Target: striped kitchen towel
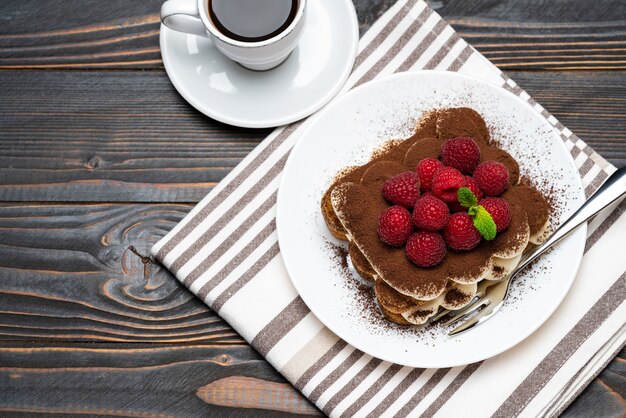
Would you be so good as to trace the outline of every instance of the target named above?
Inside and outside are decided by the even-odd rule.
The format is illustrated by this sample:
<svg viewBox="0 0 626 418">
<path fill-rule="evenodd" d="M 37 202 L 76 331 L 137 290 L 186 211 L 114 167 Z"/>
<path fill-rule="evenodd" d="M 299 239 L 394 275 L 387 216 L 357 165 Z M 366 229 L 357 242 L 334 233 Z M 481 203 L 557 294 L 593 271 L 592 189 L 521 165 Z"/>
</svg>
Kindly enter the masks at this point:
<svg viewBox="0 0 626 418">
<path fill-rule="evenodd" d="M 278 129 L 262 142 L 165 237 L 151 249 L 153 254 L 186 286 L 227 321 L 261 354 L 317 407 L 330 416 L 499 416 L 553 416 L 563 410 L 623 346 L 626 335 L 625 271 L 626 263 L 621 242 L 626 231 L 625 202 L 600 215 L 590 223 L 585 255 L 576 280 L 568 295 L 556 312 L 539 330 L 514 348 L 494 358 L 460 367 L 440 369 L 410 368 L 376 359 L 352 347 L 324 327 L 309 310 L 293 287 L 283 265 L 277 240 L 275 218 L 277 188 L 286 159 L 307 123 L 303 121 Z M 602 183 L 614 168 L 553 117 L 510 79 L 469 45 L 439 16 L 421 0 L 399 0 L 362 38 L 354 69 L 341 94 L 353 87 L 378 77 L 401 71 L 435 69 L 461 72 L 502 86 L 527 101 L 552 124 L 572 154 L 588 196 Z"/>
</svg>

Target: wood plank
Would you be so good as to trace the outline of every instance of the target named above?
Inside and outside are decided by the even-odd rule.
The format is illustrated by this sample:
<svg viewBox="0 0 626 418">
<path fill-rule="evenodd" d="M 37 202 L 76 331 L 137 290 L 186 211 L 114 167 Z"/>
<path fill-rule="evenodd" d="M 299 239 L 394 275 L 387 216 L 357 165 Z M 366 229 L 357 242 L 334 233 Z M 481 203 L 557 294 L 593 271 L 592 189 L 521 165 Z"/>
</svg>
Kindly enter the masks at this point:
<svg viewBox="0 0 626 418">
<path fill-rule="evenodd" d="M 449 1 L 429 0 L 430 4 L 470 42 L 502 68 L 511 69 L 626 69 L 626 7 L 621 0 L 604 0 L 593 2 L 554 0 L 503 1 L 481 0 L 453 0 Z M 0 5 L 0 19 L 4 25 L 0 37 L 0 68 L 95 68 L 99 69 L 120 68 L 162 68 L 158 40 L 159 22 L 158 13 L 162 0 L 145 0 L 129 2 L 125 0 L 111 0 L 104 2 L 93 0 L 5 0 Z M 355 0 L 362 32 L 395 1 L 392 0 Z"/>
<path fill-rule="evenodd" d="M 565 125 L 605 158 L 618 167 L 626 165 L 626 133 L 623 128 L 626 117 L 626 72 L 569 72 L 565 73 L 547 72 L 514 71 L 507 74 Z"/>
<path fill-rule="evenodd" d="M 2 205 L 0 212 L 0 340 L 57 341 L 159 342 L 245 343 L 240 336 L 176 280 L 169 272 L 146 257 L 151 246 L 177 223 L 192 207 L 187 205 L 138 205 L 116 204 L 88 205 Z"/>
<path fill-rule="evenodd" d="M 29 200 L 136 201 L 198 201 L 269 133 L 269 129 L 257 130 L 229 127 L 204 116 L 187 104 L 174 90 L 164 72 L 6 72 L 0 72 L 0 84 L 4 87 L 0 95 L 0 200 L 9 201 Z"/>
<path fill-rule="evenodd" d="M 16 413 L 34 414 L 49 413 L 77 415 L 128 416 L 205 416 L 218 417 L 235 415 L 240 417 L 273 416 L 321 416 L 320 412 L 312 405 L 249 346 L 173 345 L 76 344 L 47 346 L 3 343 L 0 347 L 0 415 L 5 416 Z"/>
<path fill-rule="evenodd" d="M 0 36 L 0 68 L 161 68 L 162 64 L 158 44 L 160 23 L 158 14 L 162 0 L 116 1 L 80 0 L 48 0 L 44 2 L 35 0 L 7 0 L 0 3 L 0 19 L 3 23 L 2 32 Z"/>
<path fill-rule="evenodd" d="M 86 344 L 48 344 L 0 343 L 0 413 L 4 416 L 13 413 L 99 414 L 104 415 L 145 416 L 159 414 L 170 416 L 221 416 L 233 414 L 240 416 L 285 416 L 286 411 L 301 415 L 318 415 L 319 411 L 291 386 L 266 362 L 248 346 L 110 344 L 106 343 Z M 619 417 L 624 413 L 624 390 L 626 378 L 626 349 L 618 356 L 564 413 L 564 417 L 589 416 L 589 411 L 594 411 L 594 416 Z"/>
<path fill-rule="evenodd" d="M 435 8 L 459 33 L 462 37 L 503 70 L 557 70 L 626 69 L 626 4 L 621 0 L 604 0 L 600 2 L 589 2 L 565 0 L 528 0 L 521 2 L 512 0 L 504 1 L 481 0 L 477 1 L 454 0 L 446 2 L 431 1 Z"/>
<path fill-rule="evenodd" d="M 74 201 L 197 202 L 257 145 L 270 131 L 228 127 L 203 116 L 188 105 L 175 92 L 163 72 L 106 72 L 66 71 L 52 72 L 0 71 L 0 82 L 4 87 L 0 94 L 0 189 L 0 201 Z M 575 72 L 565 73 L 511 72 L 511 76 L 560 120 L 616 165 L 626 164 L 626 134 L 622 126 L 626 111 L 626 72 Z"/>
</svg>

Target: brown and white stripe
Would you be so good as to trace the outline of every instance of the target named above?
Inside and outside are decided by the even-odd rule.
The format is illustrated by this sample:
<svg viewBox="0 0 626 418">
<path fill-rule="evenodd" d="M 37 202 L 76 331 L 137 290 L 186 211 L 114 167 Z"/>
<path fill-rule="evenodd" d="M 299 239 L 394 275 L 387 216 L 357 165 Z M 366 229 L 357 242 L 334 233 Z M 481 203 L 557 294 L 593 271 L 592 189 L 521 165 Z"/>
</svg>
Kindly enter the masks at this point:
<svg viewBox="0 0 626 418">
<path fill-rule="evenodd" d="M 507 417 L 518 416 L 520 412 L 536 395 L 565 362 L 569 357 L 563 355 L 563 352 L 574 352 L 595 330 L 600 324 L 624 302 L 624 284 L 625 276 L 623 273 L 614 284 L 584 316 L 577 325 L 568 332 L 558 344 L 559 350 L 552 350 L 539 364 L 519 385 L 516 389 L 498 409 L 493 417 Z"/>
<path fill-rule="evenodd" d="M 275 207 L 279 178 L 289 153 L 307 121 L 277 129 L 249 155 L 161 241 L 152 250 L 156 257 L 196 294 L 223 317 L 288 379 L 326 414 L 334 416 L 367 416 L 452 415 L 491 383 L 499 387 L 489 403 L 474 415 L 514 416 L 535 411 L 535 404 L 560 405 L 566 402 L 559 394 L 576 392 L 561 390 L 554 393 L 555 377 L 575 369 L 577 359 L 591 356 L 586 347 L 614 329 L 624 317 L 624 264 L 606 268 L 594 254 L 614 250 L 610 242 L 626 226 L 625 203 L 598 217 L 589 226 L 589 235 L 580 276 L 568 297 L 581 306 L 587 310 L 567 319 L 556 318 L 563 323 L 562 337 L 549 346 L 531 347 L 518 353 L 516 360 L 528 366 L 509 375 L 507 382 L 498 384 L 498 369 L 509 352 L 490 360 L 451 369 L 429 370 L 409 368 L 376 359 L 356 349 L 334 335 L 315 318 L 293 288 L 283 267 L 276 234 Z M 478 53 L 421 0 L 400 0 L 363 35 L 352 74 L 340 94 L 377 77 L 400 71 L 427 69 L 458 71 L 499 84 L 528 102 L 551 123 L 571 153 L 589 196 L 615 169 L 559 122 L 509 78 Z M 585 275 L 598 269 L 604 272 L 602 283 L 591 288 Z M 576 381 L 573 372 L 562 384 L 562 389 Z"/>
</svg>

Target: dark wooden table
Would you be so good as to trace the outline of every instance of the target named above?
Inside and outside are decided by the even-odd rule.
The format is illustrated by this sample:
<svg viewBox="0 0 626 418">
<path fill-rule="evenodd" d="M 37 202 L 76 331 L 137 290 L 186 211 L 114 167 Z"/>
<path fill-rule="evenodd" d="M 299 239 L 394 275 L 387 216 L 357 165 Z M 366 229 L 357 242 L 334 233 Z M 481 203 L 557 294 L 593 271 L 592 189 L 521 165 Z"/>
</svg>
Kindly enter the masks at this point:
<svg viewBox="0 0 626 418">
<path fill-rule="evenodd" d="M 175 225 L 196 203 L 271 131 L 232 128 L 206 118 L 188 105 L 169 84 L 160 59 L 158 40 L 160 0 L 3 0 L 0 4 L 0 294 L 0 415 L 79 414 L 147 416 L 236 415 L 319 414 L 315 409 L 225 323 L 146 256 L 151 245 Z M 626 164 L 626 9 L 625 1 L 503 0 L 433 1 L 429 2 L 468 40 L 613 164 Z M 566 411 L 565 416 L 623 416 L 626 412 L 626 354 L 624 350 Z M 362 32 L 395 0 L 356 0 Z"/>
</svg>

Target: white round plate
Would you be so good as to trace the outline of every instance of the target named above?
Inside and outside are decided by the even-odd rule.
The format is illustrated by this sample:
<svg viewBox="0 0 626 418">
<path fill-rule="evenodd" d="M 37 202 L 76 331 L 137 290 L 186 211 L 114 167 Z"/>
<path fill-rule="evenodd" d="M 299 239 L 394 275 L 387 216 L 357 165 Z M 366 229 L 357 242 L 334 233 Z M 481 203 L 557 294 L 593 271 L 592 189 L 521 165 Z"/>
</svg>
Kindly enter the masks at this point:
<svg viewBox="0 0 626 418">
<path fill-rule="evenodd" d="M 331 330 L 356 348 L 381 359 L 412 367 L 450 367 L 472 363 L 494 356 L 517 344 L 532 333 L 553 313 L 568 291 L 575 277 L 584 249 L 586 227 L 582 227 L 544 256 L 513 283 L 512 293 L 499 313 L 481 325 L 454 337 L 447 337 L 448 329 L 439 324 L 423 327 L 401 327 L 386 321 L 375 306 L 365 303 L 370 297 L 363 297 L 363 287 L 353 273 L 341 268 L 335 245 L 347 247 L 346 243 L 334 239 L 326 227 L 319 208 L 321 197 L 338 171 L 348 166 L 367 162 L 372 151 L 390 138 L 408 137 L 423 112 L 436 108 L 467 106 L 476 110 L 485 118 L 494 138 L 519 161 L 522 174 L 530 177 L 544 190 L 553 188 L 551 196 L 558 210 L 554 218 L 564 219 L 585 201 L 581 181 L 568 151 L 550 124 L 529 105 L 504 89 L 477 79 L 448 72 L 423 71 L 397 74 L 362 85 L 339 99 L 317 115 L 291 152 L 282 177 L 277 206 L 277 230 L 282 255 L 293 284 L 308 307 Z M 558 225 L 560 219 L 550 219 Z"/>
<path fill-rule="evenodd" d="M 225 57 L 215 48 L 209 39 L 174 31 L 161 24 L 160 43 L 162 57 L 167 74 L 178 92 L 197 110 L 214 119 L 235 126 L 254 128 L 274 127 L 290 123 L 306 117 L 320 108 L 333 98 L 348 78 L 356 56 L 358 45 L 358 23 L 353 5 L 350 0 L 309 0 L 305 17 L 306 22 L 302 37 L 298 45 L 284 63 L 269 71 L 257 72 L 246 69 Z"/>
</svg>

